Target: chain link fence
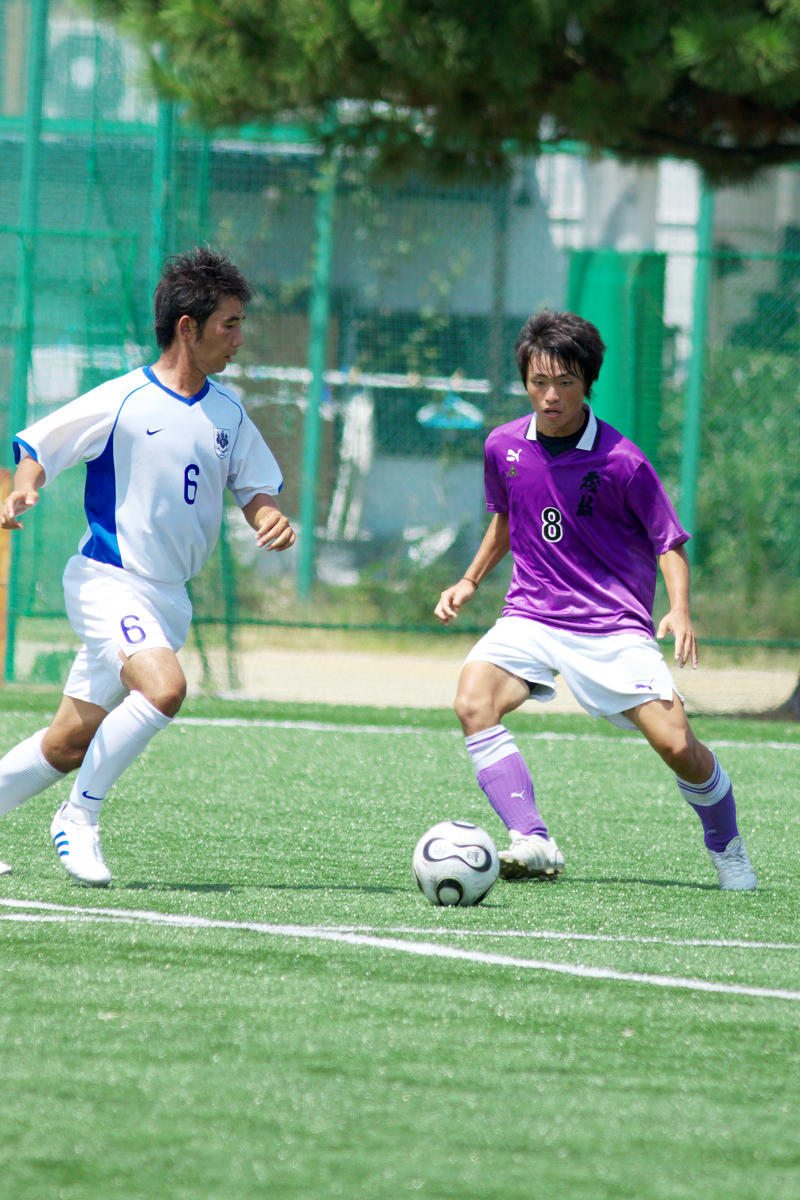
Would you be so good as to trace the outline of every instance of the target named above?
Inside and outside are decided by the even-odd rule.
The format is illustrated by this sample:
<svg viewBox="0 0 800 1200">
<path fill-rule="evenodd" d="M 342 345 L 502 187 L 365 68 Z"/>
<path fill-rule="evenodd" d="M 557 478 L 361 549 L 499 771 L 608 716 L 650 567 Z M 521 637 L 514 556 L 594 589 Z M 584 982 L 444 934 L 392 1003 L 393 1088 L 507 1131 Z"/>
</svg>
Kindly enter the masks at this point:
<svg viewBox="0 0 800 1200">
<path fill-rule="evenodd" d="M 247 625 L 280 623 L 421 630 L 435 627 L 432 609 L 439 592 L 467 563 L 484 529 L 481 446 L 489 428 L 527 408 L 513 359 L 513 343 L 524 319 L 540 307 L 572 308 L 597 323 L 610 349 L 594 398 L 595 409 L 637 441 L 660 469 L 693 536 L 696 618 L 706 639 L 797 649 L 800 620 L 798 309 L 800 282 L 800 175 L 785 168 L 749 188 L 708 194 L 693 169 L 673 162 L 639 170 L 566 152 L 516 163 L 508 179 L 444 184 L 417 176 L 378 180 L 366 158 L 344 152 L 329 160 L 298 128 L 240 129 L 223 134 L 188 128 L 143 88 L 138 53 L 114 31 L 69 5 L 2 1 L 0 57 L 0 277 L 14 307 L 11 321 L 0 330 L 0 437 L 9 466 L 13 432 L 101 381 L 157 356 L 151 332 L 151 295 L 165 256 L 207 240 L 243 267 L 258 291 L 248 311 L 245 346 L 228 374 L 281 463 L 286 482 L 281 502 L 298 529 L 298 547 L 282 555 L 257 555 L 239 513 L 229 512 L 216 556 L 192 586 L 199 650 L 215 638 L 226 644 L 229 677 L 235 674 L 236 636 Z M 5 678 L 62 678 L 60 572 L 82 533 L 82 478 L 72 471 L 49 486 L 21 536 L 12 538 Z M 469 612 L 477 630 L 495 617 L 507 581 L 501 567 Z"/>
</svg>

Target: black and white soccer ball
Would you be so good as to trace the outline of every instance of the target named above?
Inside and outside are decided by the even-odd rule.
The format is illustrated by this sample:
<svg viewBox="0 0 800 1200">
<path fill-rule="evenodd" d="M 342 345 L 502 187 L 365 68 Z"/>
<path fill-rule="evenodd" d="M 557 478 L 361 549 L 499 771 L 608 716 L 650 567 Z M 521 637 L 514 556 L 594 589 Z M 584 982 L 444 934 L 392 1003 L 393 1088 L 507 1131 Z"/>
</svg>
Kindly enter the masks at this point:
<svg viewBox="0 0 800 1200">
<path fill-rule="evenodd" d="M 431 904 L 442 906 L 470 906 L 480 903 L 491 889 L 498 877 L 500 864 L 496 848 L 491 836 L 483 829 L 467 821 L 443 821 L 430 828 L 419 840 L 414 851 L 412 863 L 414 876 L 422 893 Z"/>
</svg>

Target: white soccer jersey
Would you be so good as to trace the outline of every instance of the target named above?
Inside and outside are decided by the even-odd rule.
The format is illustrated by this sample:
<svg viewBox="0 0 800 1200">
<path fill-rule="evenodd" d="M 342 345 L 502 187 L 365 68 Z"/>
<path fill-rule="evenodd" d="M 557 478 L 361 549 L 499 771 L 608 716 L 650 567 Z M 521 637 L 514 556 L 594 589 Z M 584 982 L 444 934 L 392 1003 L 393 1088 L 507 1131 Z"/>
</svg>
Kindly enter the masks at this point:
<svg viewBox="0 0 800 1200">
<path fill-rule="evenodd" d="M 78 547 L 81 555 L 119 567 L 154 581 L 184 583 L 198 573 L 214 549 L 221 525 L 224 491 L 227 486 L 240 508 L 260 493 L 278 495 L 283 482 L 278 463 L 233 391 L 209 379 L 197 395 L 185 399 L 163 386 L 148 366 L 104 383 L 15 435 L 14 450 L 17 461 L 27 453 L 41 464 L 49 483 L 64 469 L 83 461 L 86 465 L 85 510 L 89 526 Z"/>
</svg>

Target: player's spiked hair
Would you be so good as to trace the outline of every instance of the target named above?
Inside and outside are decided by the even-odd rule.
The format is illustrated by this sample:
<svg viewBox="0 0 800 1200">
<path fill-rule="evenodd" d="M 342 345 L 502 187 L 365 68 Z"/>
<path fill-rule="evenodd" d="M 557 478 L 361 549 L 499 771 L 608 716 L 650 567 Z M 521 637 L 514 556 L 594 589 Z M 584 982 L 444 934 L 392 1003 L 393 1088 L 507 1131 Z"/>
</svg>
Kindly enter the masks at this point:
<svg viewBox="0 0 800 1200">
<path fill-rule="evenodd" d="M 223 255 L 216 253 L 206 246 L 196 246 L 186 252 L 168 259 L 154 294 L 155 333 L 158 346 L 164 350 L 173 343 L 177 323 L 181 316 L 189 315 L 196 321 L 200 331 L 224 297 L 233 296 L 245 303 L 252 299 L 253 289 L 239 270 Z"/>
<path fill-rule="evenodd" d="M 554 360 L 571 370 L 577 369 L 583 381 L 585 397 L 589 398 L 592 385 L 598 377 L 606 347 L 596 327 L 574 313 L 545 310 L 530 317 L 522 327 L 515 346 L 515 356 L 524 385 L 527 381 L 529 364 L 532 356 L 542 356 Z"/>
</svg>

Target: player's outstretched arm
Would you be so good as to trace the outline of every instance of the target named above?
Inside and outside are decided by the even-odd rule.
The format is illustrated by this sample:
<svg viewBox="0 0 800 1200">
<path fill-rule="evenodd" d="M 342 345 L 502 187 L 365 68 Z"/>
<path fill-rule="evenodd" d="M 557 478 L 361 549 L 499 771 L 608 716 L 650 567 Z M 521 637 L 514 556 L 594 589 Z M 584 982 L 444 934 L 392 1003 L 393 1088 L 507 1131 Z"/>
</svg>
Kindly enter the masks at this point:
<svg viewBox="0 0 800 1200">
<path fill-rule="evenodd" d="M 269 550 L 284 550 L 293 545 L 296 539 L 295 534 L 288 519 L 277 507 L 271 497 L 265 494 L 258 494 L 242 510 L 246 519 L 256 534 L 256 542 L 259 547 Z"/>
<path fill-rule="evenodd" d="M 0 510 L 0 527 L 10 530 L 24 528 L 19 516 L 37 504 L 39 499 L 39 490 L 45 482 L 45 472 L 41 465 L 33 458 L 26 456 L 21 461 L 15 472 L 11 490 Z"/>
<path fill-rule="evenodd" d="M 656 634 L 659 639 L 671 632 L 674 638 L 674 657 L 682 668 L 688 660 L 695 669 L 698 663 L 698 645 L 690 614 L 690 575 L 688 558 L 683 546 L 679 546 L 658 557 L 659 565 L 665 584 L 670 603 L 670 610 L 660 621 Z"/>
<path fill-rule="evenodd" d="M 486 532 L 476 555 L 462 578 L 442 592 L 433 612 L 445 626 L 458 616 L 461 606 L 474 596 L 479 584 L 508 553 L 510 546 L 508 515 L 503 513 L 496 513 Z"/>
</svg>

